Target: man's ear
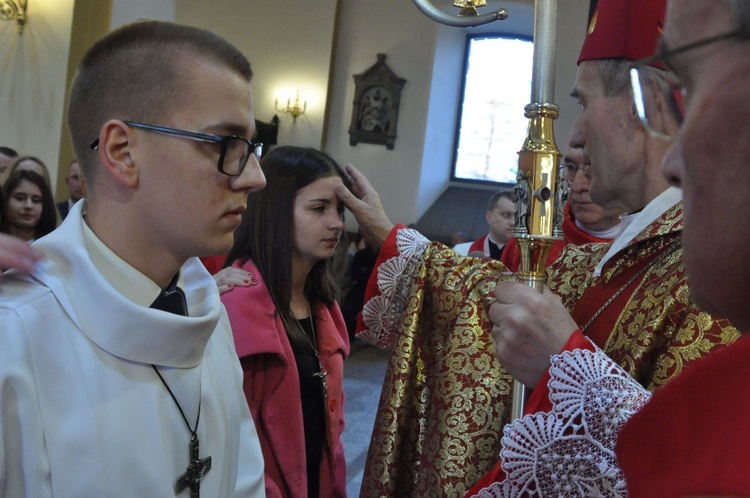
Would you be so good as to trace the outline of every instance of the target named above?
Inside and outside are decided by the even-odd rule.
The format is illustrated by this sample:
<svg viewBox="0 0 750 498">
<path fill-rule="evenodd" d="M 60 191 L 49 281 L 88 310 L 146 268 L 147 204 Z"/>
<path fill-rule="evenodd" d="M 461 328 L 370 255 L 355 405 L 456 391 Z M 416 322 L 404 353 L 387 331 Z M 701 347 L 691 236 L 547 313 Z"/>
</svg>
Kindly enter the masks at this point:
<svg viewBox="0 0 750 498">
<path fill-rule="evenodd" d="M 136 137 L 131 128 L 119 120 L 110 120 L 103 125 L 100 132 L 98 149 L 105 172 L 121 185 L 127 188 L 135 188 L 138 183 L 138 170 L 134 156 L 134 148 Z"/>
</svg>

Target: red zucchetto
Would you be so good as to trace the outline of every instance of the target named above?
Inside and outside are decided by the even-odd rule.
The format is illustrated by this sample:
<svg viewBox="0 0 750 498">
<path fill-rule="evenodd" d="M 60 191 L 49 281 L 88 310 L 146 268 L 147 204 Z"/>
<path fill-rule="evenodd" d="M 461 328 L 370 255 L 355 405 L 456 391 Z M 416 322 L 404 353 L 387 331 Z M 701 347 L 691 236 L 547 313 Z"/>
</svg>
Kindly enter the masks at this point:
<svg viewBox="0 0 750 498">
<path fill-rule="evenodd" d="M 600 0 L 592 17 L 578 61 L 579 65 L 582 61 L 602 59 L 625 59 L 634 61 L 651 55 L 655 52 L 662 32 L 666 7 L 666 0 Z"/>
</svg>

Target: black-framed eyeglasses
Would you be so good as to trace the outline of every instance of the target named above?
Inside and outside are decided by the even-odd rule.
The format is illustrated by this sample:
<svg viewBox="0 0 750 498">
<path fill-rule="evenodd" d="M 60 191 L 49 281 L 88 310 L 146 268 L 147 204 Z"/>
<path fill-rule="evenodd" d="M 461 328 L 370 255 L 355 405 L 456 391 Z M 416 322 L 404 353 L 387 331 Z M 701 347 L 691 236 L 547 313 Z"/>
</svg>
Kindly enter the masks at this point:
<svg viewBox="0 0 750 498">
<path fill-rule="evenodd" d="M 692 42 L 673 49 L 668 49 L 662 44 L 654 55 L 638 60 L 631 65 L 630 74 L 630 79 L 636 111 L 647 130 L 652 134 L 663 139 L 671 141 L 675 137 L 665 129 L 664 123 L 659 122 L 658 113 L 654 112 L 654 102 L 649 99 L 649 85 L 656 85 L 667 100 L 666 104 L 670 107 L 678 127 L 681 123 L 681 117 L 684 113 L 683 100 L 686 95 L 686 90 L 682 82 L 672 71 L 657 70 L 651 66 L 657 62 L 663 62 L 668 69 L 672 67 L 670 59 L 677 55 L 727 39 L 748 37 L 750 33 L 744 29 L 737 29 Z"/>
<path fill-rule="evenodd" d="M 156 125 L 152 125 L 128 121 L 122 121 L 129 126 L 147 131 L 208 143 L 219 144 L 220 149 L 217 167 L 220 172 L 229 176 L 239 176 L 244 169 L 251 154 L 255 155 L 258 160 L 261 156 L 263 144 L 250 141 L 240 136 L 228 135 L 214 135 Z M 97 150 L 100 141 L 97 139 L 90 144 L 91 150 Z"/>
</svg>

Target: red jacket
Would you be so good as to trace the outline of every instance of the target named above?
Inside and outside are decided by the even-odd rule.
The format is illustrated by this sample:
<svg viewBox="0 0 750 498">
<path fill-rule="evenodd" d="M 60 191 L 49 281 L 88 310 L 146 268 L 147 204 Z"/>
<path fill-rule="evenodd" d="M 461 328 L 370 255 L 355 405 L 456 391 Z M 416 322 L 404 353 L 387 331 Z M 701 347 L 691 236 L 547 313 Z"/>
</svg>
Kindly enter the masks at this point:
<svg viewBox="0 0 750 498">
<path fill-rule="evenodd" d="M 236 348 L 244 373 L 243 389 L 255 422 L 265 461 L 266 497 L 307 497 L 307 479 L 303 420 L 298 373 L 289 339 L 259 271 L 250 260 L 242 265 L 233 264 L 252 273 L 258 281 L 257 285 L 249 287 L 237 287 L 221 296 L 228 313 L 233 332 Z M 346 497 L 346 470 L 343 446 L 341 439 L 344 423 L 343 361 L 349 353 L 348 333 L 338 305 L 335 301 L 331 305 L 318 304 L 313 311 L 323 369 L 328 370 L 327 421 L 327 442 L 324 446 L 321 465 L 321 497 Z"/>
</svg>

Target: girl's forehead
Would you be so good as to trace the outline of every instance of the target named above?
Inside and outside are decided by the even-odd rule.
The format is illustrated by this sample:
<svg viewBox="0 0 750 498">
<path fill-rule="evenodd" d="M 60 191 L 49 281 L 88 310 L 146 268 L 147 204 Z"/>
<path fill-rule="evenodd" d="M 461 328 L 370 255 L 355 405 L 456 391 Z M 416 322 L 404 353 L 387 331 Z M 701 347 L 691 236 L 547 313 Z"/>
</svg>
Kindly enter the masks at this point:
<svg viewBox="0 0 750 498">
<path fill-rule="evenodd" d="M 330 193 L 332 196 L 336 186 L 343 183 L 342 179 L 338 176 L 329 176 L 325 177 L 319 178 L 298 191 L 298 196 L 302 196 L 319 195 L 323 193 Z"/>
<path fill-rule="evenodd" d="M 26 192 L 30 191 L 35 192 L 40 192 L 39 187 L 35 184 L 27 180 L 21 180 L 17 185 L 13 192 L 22 191 Z"/>
</svg>

